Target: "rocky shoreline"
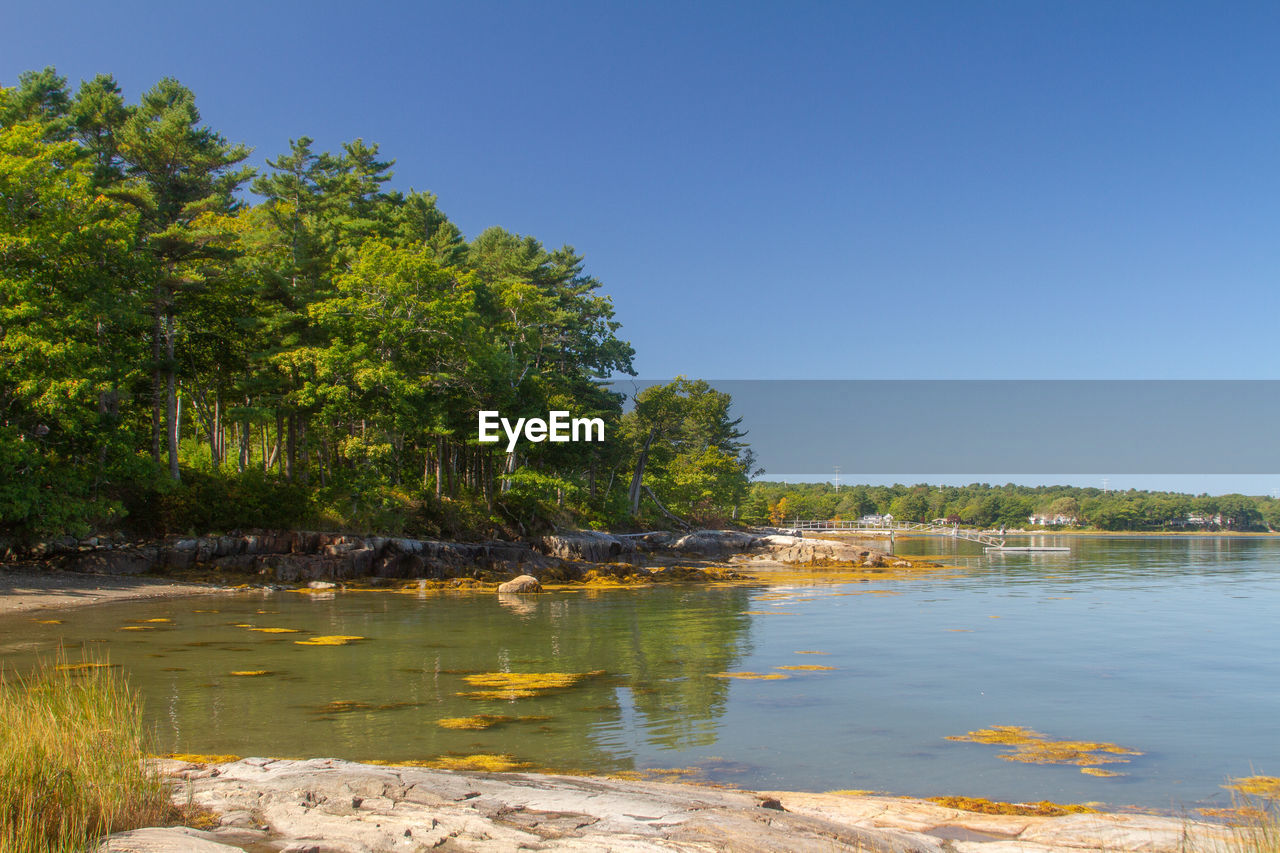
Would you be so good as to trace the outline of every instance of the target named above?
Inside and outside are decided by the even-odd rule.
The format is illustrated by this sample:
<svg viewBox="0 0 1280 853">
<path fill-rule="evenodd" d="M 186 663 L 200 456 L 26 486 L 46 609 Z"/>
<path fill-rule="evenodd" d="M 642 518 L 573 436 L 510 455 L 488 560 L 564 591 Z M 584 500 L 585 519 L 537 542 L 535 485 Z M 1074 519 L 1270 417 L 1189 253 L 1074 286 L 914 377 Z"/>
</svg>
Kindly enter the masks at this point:
<svg viewBox="0 0 1280 853">
<path fill-rule="evenodd" d="M 627 535 L 577 531 L 545 536 L 531 541 L 467 543 L 425 539 L 380 537 L 303 531 L 175 538 L 143 543 L 64 539 L 23 549 L 11 547 L 0 556 L 0 565 L 30 571 L 51 570 L 110 575 L 173 575 L 195 572 L 249 575 L 274 583 L 368 579 L 472 579 L 497 582 L 528 574 L 543 582 L 574 582 L 601 565 L 632 567 L 638 572 L 673 566 L 803 565 L 808 566 L 910 567 L 910 562 L 856 543 L 806 538 L 769 531 L 755 532 L 702 530 L 682 535 L 661 532 Z"/>
<path fill-rule="evenodd" d="M 229 763 L 209 765 L 170 760 L 159 760 L 160 770 L 174 780 L 173 801 L 200 807 L 208 818 L 209 829 L 155 828 L 117 834 L 100 847 L 101 853 L 267 853 L 390 853 L 394 851 L 603 851 L 609 853 L 652 851 L 880 851 L 902 853 L 1075 853 L 1085 850 L 1181 851 L 1225 849 L 1231 831 L 1219 825 L 1155 815 L 1087 813 L 1052 817 L 980 814 L 916 799 L 860 795 L 746 791 L 684 784 L 529 773 L 486 773 L 358 764 L 330 759 L 284 760 L 249 758 Z"/>
</svg>

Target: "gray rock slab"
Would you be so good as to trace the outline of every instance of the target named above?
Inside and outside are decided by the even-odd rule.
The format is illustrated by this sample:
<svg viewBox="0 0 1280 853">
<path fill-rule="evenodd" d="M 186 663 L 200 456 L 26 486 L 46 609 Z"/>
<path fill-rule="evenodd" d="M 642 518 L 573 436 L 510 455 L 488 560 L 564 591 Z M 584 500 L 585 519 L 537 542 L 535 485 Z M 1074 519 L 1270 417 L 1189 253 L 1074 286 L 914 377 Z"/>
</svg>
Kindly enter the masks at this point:
<svg viewBox="0 0 1280 853">
<path fill-rule="evenodd" d="M 219 842 L 214 834 L 183 827 L 145 828 L 112 835 L 98 848 L 97 853 L 243 853 L 243 848 Z"/>
</svg>

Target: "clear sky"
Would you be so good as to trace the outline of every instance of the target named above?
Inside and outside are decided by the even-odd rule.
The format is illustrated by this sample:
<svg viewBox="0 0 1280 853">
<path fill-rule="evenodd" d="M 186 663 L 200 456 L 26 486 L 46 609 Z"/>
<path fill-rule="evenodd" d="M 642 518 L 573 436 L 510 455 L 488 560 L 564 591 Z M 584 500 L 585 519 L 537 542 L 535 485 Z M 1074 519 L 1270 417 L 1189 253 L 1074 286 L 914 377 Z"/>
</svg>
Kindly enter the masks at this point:
<svg viewBox="0 0 1280 853">
<path fill-rule="evenodd" d="M 243 3 L 8 3 L 0 16 L 0 82 L 11 86 L 20 71 L 54 65 L 74 83 L 101 71 L 115 74 L 131 100 L 165 74 L 194 88 L 206 122 L 229 138 L 255 147 L 255 163 L 284 151 L 290 138 L 310 134 L 326 149 L 361 136 L 397 160 L 395 186 L 429 190 L 470 237 L 492 224 L 579 249 L 613 298 L 642 375 L 724 378 L 1276 378 L 1276 330 L 1280 290 L 1280 4 L 1273 2 L 803 2 Z"/>
</svg>

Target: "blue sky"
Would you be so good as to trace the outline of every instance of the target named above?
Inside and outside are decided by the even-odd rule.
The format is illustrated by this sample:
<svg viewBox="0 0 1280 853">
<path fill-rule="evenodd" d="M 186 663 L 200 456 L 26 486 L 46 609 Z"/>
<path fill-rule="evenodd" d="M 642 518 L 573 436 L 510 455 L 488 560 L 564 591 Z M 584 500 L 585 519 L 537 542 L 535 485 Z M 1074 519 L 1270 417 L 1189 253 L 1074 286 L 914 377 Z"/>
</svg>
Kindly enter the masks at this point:
<svg viewBox="0 0 1280 853">
<path fill-rule="evenodd" d="M 642 375 L 732 378 L 1274 378 L 1280 209 L 1280 67 L 1275 58 L 1280 9 L 1276 3 L 1020 2 L 755 3 L 385 3 L 372 10 L 351 3 L 6 3 L 0 35 L 0 81 L 11 85 L 21 71 L 53 64 L 74 83 L 103 70 L 115 74 L 131 98 L 165 74 L 193 87 L 208 124 L 255 149 L 255 162 L 282 152 L 292 137 L 311 135 L 325 148 L 359 135 L 396 159 L 396 186 L 430 190 L 469 236 L 493 224 L 579 249 L 614 299 Z"/>
</svg>

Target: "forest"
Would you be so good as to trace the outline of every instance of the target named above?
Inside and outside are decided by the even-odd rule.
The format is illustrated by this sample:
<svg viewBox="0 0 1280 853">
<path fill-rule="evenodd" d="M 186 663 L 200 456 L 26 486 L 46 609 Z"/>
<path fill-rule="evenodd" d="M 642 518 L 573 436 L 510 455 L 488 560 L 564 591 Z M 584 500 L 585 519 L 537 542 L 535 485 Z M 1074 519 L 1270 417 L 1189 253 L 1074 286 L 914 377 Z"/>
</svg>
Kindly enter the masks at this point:
<svg viewBox="0 0 1280 853">
<path fill-rule="evenodd" d="M 492 226 L 470 239 L 446 216 L 431 193 L 393 189 L 393 161 L 361 138 L 323 152 L 301 135 L 259 170 L 247 165 L 252 150 L 203 124 L 194 93 L 172 78 L 160 81 L 130 104 L 111 75 L 99 75 L 73 88 L 50 67 L 0 90 L 0 536 L 21 539 L 121 531 L 136 535 L 307 526 L 377 533 L 466 536 L 520 535 L 555 525 L 603 526 L 723 522 L 746 499 L 753 458 L 725 394 L 685 377 L 624 399 L 606 380 L 633 374 L 633 348 L 620 335 L 611 301 L 576 250 Z M 484 408 L 515 418 L 561 409 L 606 421 L 605 443 L 523 444 L 513 451 L 477 441 L 477 413 Z"/>
<path fill-rule="evenodd" d="M 1003 526 L 1007 528 L 1091 528 L 1110 531 L 1180 531 L 1209 530 L 1260 531 L 1280 529 L 1280 499 L 1232 494 L 1213 496 L 1137 490 L 1105 490 L 1097 488 L 973 484 L 965 486 L 930 485 L 850 486 L 839 488 L 830 483 L 805 483 L 755 482 L 741 510 L 742 519 L 749 523 L 784 525 L 792 519 L 857 519 L 870 514 L 891 514 L 895 521 L 928 522 L 939 520 L 984 528 Z"/>
</svg>

